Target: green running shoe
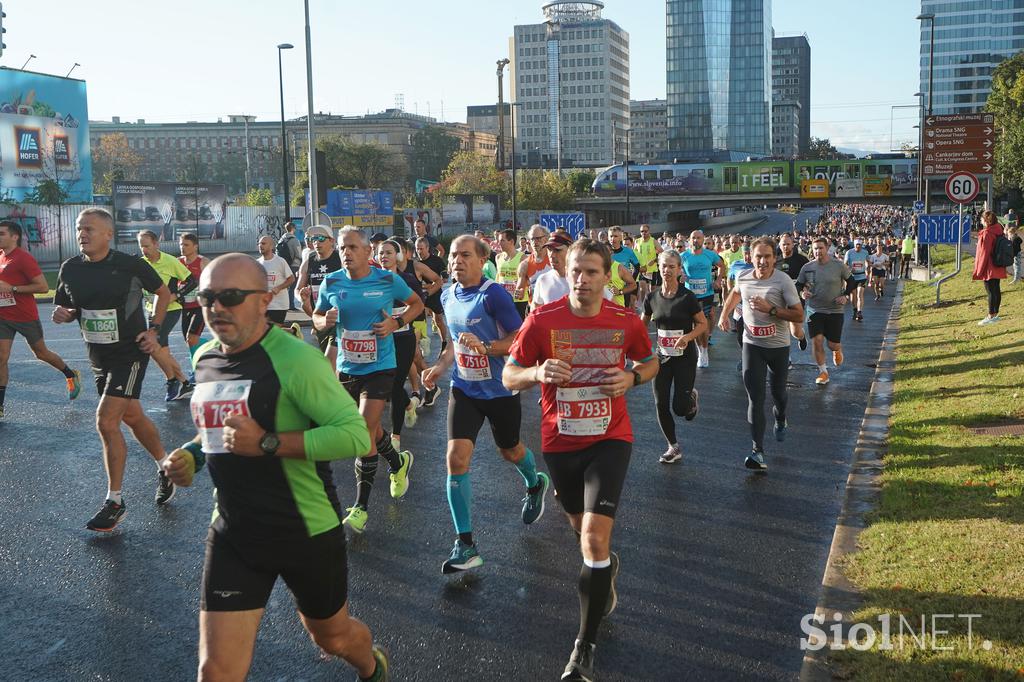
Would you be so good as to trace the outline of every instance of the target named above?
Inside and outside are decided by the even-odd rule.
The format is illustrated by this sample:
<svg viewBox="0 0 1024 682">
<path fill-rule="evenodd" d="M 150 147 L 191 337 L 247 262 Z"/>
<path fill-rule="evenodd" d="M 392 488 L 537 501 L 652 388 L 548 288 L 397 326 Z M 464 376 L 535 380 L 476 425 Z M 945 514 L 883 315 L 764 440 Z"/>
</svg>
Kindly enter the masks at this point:
<svg viewBox="0 0 1024 682">
<path fill-rule="evenodd" d="M 368 512 L 358 506 L 347 508 L 348 514 L 344 519 L 342 523 L 350 528 L 357 533 L 363 533 L 368 519 Z"/>
<path fill-rule="evenodd" d="M 408 490 L 409 482 L 409 475 L 414 459 L 413 454 L 409 451 L 404 451 L 399 453 L 402 464 L 398 471 L 390 474 L 390 493 L 393 498 L 398 499 L 404 496 Z"/>
<path fill-rule="evenodd" d="M 522 517 L 524 524 L 531 524 L 538 520 L 543 515 L 545 508 L 545 497 L 550 485 L 550 478 L 548 474 L 544 472 L 537 472 L 538 482 L 534 488 L 528 489 L 526 497 L 523 498 Z"/>
<path fill-rule="evenodd" d="M 390 680 L 389 667 L 389 655 L 387 650 L 381 645 L 374 645 L 372 648 L 372 653 L 376 663 L 376 667 L 374 672 L 371 677 L 364 679 L 357 675 L 356 682 L 387 682 Z"/>
<path fill-rule="evenodd" d="M 79 370 L 71 370 L 75 376 L 66 379 L 69 400 L 75 400 L 79 395 L 81 391 L 81 376 Z"/>
<path fill-rule="evenodd" d="M 449 557 L 442 565 L 442 574 L 450 574 L 480 566 L 484 563 L 478 551 L 475 544 L 469 545 L 462 542 L 461 539 L 456 539 L 454 547 Z"/>
</svg>

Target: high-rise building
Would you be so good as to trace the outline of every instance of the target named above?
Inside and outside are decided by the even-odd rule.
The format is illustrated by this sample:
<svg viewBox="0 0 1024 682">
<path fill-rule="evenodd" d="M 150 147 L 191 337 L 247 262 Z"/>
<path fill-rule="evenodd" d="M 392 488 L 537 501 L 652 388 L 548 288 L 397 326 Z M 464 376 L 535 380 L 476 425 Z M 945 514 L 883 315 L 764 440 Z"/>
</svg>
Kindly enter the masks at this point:
<svg viewBox="0 0 1024 682">
<path fill-rule="evenodd" d="M 791 100 L 783 100 L 774 102 L 772 109 L 772 157 L 787 159 L 796 159 L 800 154 L 800 123 L 802 108 L 799 101 Z"/>
<path fill-rule="evenodd" d="M 934 91 L 932 95 L 932 114 L 974 113 L 983 109 L 991 89 L 991 74 L 998 64 L 1024 48 L 1024 0 L 921 0 L 921 15 L 934 15 Z M 920 91 L 928 95 L 932 22 L 922 19 L 920 38 Z"/>
<path fill-rule="evenodd" d="M 792 113 L 792 104 L 797 103 L 799 110 L 797 153 L 804 154 L 808 152 L 810 144 L 810 82 L 811 53 L 807 35 L 774 37 L 773 41 L 772 82 L 773 108 L 773 129 L 777 119 L 786 117 Z M 787 121 L 785 132 L 773 131 L 773 155 L 791 158 L 796 155 L 777 153 L 775 139 L 784 140 L 787 150 L 789 146 L 790 127 Z M 779 112 L 774 111 L 780 105 L 787 105 Z"/>
<path fill-rule="evenodd" d="M 683 158 L 738 159 L 747 156 L 762 156 L 771 154 L 772 74 L 771 0 L 666 0 L 668 133 L 670 154 Z"/>
<path fill-rule="evenodd" d="M 624 160 L 629 123 L 629 35 L 615 23 L 602 17 L 604 2 L 558 0 L 543 4 L 544 22 L 537 24 L 515 26 L 510 43 L 512 98 L 515 102 L 515 158 L 518 166 L 538 168 L 604 166 Z"/>
<path fill-rule="evenodd" d="M 662 99 L 636 100 L 630 102 L 630 160 L 640 163 L 653 162 L 661 159 L 666 154 L 668 137 L 667 130 L 667 101 Z"/>
</svg>

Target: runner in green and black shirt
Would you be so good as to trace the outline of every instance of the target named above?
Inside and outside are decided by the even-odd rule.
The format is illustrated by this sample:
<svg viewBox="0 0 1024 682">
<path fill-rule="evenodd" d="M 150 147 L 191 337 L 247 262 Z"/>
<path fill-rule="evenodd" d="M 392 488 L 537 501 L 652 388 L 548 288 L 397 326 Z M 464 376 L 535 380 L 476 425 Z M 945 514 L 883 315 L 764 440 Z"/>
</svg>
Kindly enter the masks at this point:
<svg viewBox="0 0 1024 682">
<path fill-rule="evenodd" d="M 125 514 L 122 486 L 127 450 L 120 424 L 125 424 L 157 463 L 166 456 L 156 427 L 145 414 L 138 400 L 150 354 L 159 349 L 157 333 L 164 321 L 171 294 L 155 270 L 142 259 L 111 249 L 114 232 L 114 219 L 105 209 L 91 208 L 80 212 L 76 228 L 81 254 L 65 261 L 59 271 L 54 300 L 53 322 L 59 323 L 78 322 L 85 340 L 100 400 L 97 410 L 97 427 L 103 447 L 109 489 L 103 507 L 86 525 L 90 530 L 111 531 Z M 160 472 L 155 502 L 161 506 L 174 496 L 174 485 Z M 157 294 L 152 317 L 148 322 L 143 307 L 143 290 Z"/>
<path fill-rule="evenodd" d="M 197 387 L 192 398 L 192 414 L 199 436 L 170 455 L 164 469 L 179 485 L 190 485 L 195 468 L 205 457 L 216 488 L 216 507 L 206 543 L 200 618 L 200 678 L 244 679 L 248 673 L 261 617 L 278 576 L 282 577 L 294 597 L 304 626 L 324 652 L 344 659 L 356 668 L 362 679 L 387 680 L 387 659 L 383 650 L 373 647 L 370 629 L 348 614 L 346 542 L 329 461 L 362 455 L 371 445 L 365 421 L 316 349 L 266 321 L 265 312 L 272 299 L 262 267 L 245 254 L 229 254 L 216 259 L 202 272 L 199 296 L 206 322 L 216 338 L 198 350 L 194 359 Z"/>
</svg>

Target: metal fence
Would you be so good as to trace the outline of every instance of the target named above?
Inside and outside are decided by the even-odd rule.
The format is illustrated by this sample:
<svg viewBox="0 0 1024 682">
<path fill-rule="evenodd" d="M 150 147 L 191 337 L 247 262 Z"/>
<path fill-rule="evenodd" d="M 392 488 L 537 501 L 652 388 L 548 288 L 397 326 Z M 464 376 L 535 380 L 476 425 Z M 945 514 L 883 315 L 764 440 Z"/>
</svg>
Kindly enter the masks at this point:
<svg viewBox="0 0 1024 682">
<path fill-rule="evenodd" d="M 56 269 L 63 260 L 79 253 L 75 230 L 75 222 L 80 211 L 92 205 L 71 204 L 56 206 L 26 205 L 0 206 L 0 218 L 11 218 L 24 223 L 26 218 L 35 218 L 37 241 L 23 240 L 23 245 L 36 259 L 44 270 Z M 210 256 L 235 251 L 255 253 L 257 240 L 260 236 L 268 235 L 276 239 L 283 234 L 285 221 L 283 209 L 269 206 L 229 206 L 225 218 L 224 239 L 203 239 L 200 243 L 201 252 Z M 116 249 L 131 253 L 139 253 L 136 242 L 122 242 L 114 245 Z M 161 242 L 161 250 L 174 254 L 179 253 L 177 241 L 165 240 Z"/>
</svg>

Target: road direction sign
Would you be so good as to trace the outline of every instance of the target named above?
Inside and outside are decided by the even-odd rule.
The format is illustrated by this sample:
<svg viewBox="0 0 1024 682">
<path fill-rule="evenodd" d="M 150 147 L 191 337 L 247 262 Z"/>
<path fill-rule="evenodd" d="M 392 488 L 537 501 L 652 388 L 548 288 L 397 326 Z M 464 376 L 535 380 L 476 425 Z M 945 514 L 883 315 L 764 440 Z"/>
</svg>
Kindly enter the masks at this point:
<svg viewBox="0 0 1024 682">
<path fill-rule="evenodd" d="M 954 203 L 963 204 L 969 203 L 977 197 L 980 189 L 980 184 L 977 177 L 971 173 L 967 172 L 958 172 L 950 175 L 945 184 L 945 189 L 947 197 Z"/>
<path fill-rule="evenodd" d="M 922 154 L 922 174 L 927 177 L 946 176 L 962 171 L 978 174 L 991 174 L 994 168 L 995 128 L 993 114 L 959 114 L 936 116 L 928 116 L 925 120 L 924 140 Z"/>
<path fill-rule="evenodd" d="M 919 212 L 924 210 L 924 201 L 920 200 L 916 200 L 913 205 L 913 210 Z"/>
<path fill-rule="evenodd" d="M 970 216 L 965 216 L 961 224 L 959 216 L 952 214 L 928 214 L 919 216 L 918 242 L 922 244 L 955 244 L 959 233 L 961 243 L 970 243 L 971 222 Z"/>
<path fill-rule="evenodd" d="M 540 224 L 552 232 L 558 227 L 564 227 L 573 239 L 579 238 L 582 234 L 586 227 L 586 218 L 584 213 L 580 212 L 553 214 L 545 213 L 540 215 Z"/>
</svg>

